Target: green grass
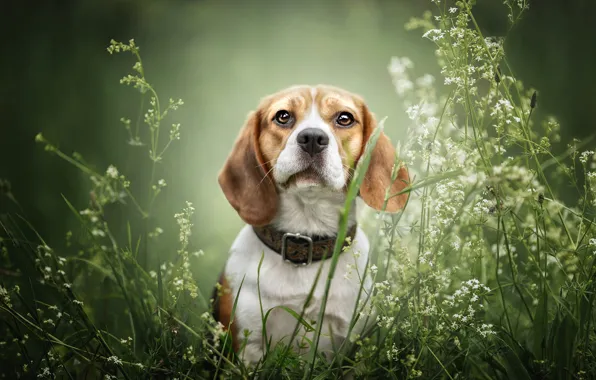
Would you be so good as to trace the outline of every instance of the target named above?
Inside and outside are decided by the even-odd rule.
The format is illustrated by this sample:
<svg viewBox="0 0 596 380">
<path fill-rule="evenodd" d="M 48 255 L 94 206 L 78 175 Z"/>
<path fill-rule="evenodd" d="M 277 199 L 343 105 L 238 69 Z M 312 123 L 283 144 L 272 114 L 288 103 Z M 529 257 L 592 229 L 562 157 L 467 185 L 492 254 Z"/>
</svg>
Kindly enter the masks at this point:
<svg viewBox="0 0 596 380">
<path fill-rule="evenodd" d="M 79 168 L 91 183 L 89 205 L 77 205 L 64 198 L 81 228 L 66 234 L 65 244 L 51 248 L 19 212 L 1 214 L 0 371 L 5 377 L 110 378 L 285 378 L 326 379 L 351 374 L 358 378 L 491 379 L 596 379 L 595 282 L 596 231 L 593 225 L 596 205 L 596 157 L 593 151 L 581 151 L 588 141 L 572 141 L 561 156 L 551 153 L 560 142 L 558 122 L 551 117 L 540 118 L 533 112 L 539 105 L 535 90 L 525 89 L 508 65 L 502 39 L 485 38 L 475 20 L 471 1 L 461 1 L 449 7 L 444 1 L 436 3 L 436 11 L 411 20 L 406 28 L 422 31 L 426 42 L 435 44 L 443 78 L 414 77 L 415 65 L 408 58 L 392 58 L 389 70 L 399 99 L 404 102 L 412 123 L 398 148 L 398 162 L 405 161 L 414 180 L 405 190 L 411 197 L 403 212 L 361 221 L 371 240 L 371 260 L 366 272 L 352 275 L 373 277 L 374 293 L 361 292 L 350 332 L 359 318 L 372 322 L 363 335 L 350 334 L 331 361 L 316 353 L 322 324 L 303 320 L 303 310 L 285 310 L 297 319 L 293 340 L 305 329 L 316 332 L 309 355 L 299 356 L 288 346 L 271 344 L 265 337 L 266 357 L 256 367 L 248 368 L 232 353 L 230 338 L 210 316 L 211 289 L 198 289 L 191 269 L 201 264 L 202 251 L 193 248 L 193 205 L 187 202 L 173 220 L 156 220 L 152 212 L 167 181 L 156 178 L 156 168 L 180 139 L 181 127 L 171 118 L 183 101 L 162 102 L 146 77 L 137 45 L 111 42 L 109 53 L 131 52 L 135 62 L 132 73 L 121 80 L 140 92 L 140 112 L 135 122 L 122 118 L 132 149 L 147 149 L 147 184 L 132 183 L 113 166 L 100 171 L 77 155 L 68 155 L 39 134 L 36 139 L 49 153 Z M 340 220 L 339 236 L 346 236 L 346 217 L 358 190 L 375 139 L 374 135 L 357 167 Z M 318 323 L 322 318 L 328 293 L 341 251 L 338 243 L 331 259 L 332 271 L 325 280 L 325 293 Z M 506 1 L 512 27 L 524 15 L 525 1 Z M 166 241 L 159 226 L 175 222 L 180 230 L 176 240 Z M 2 193 L 19 208 L 17 197 L 5 185 Z M 167 247 L 156 262 L 149 257 L 158 247 Z M 573 192 L 576 202 L 563 204 L 563 194 Z M 436 88 L 445 84 L 449 92 L 442 96 Z M 265 321 L 271 310 L 261 310 Z"/>
</svg>

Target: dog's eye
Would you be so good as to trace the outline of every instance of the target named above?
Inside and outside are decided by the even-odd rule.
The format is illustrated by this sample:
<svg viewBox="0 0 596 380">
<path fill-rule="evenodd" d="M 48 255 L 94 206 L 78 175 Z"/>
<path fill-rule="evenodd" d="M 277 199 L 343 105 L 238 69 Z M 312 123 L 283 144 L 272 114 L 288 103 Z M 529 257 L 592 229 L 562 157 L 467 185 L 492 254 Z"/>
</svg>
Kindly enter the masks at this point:
<svg viewBox="0 0 596 380">
<path fill-rule="evenodd" d="M 291 122 L 292 118 L 291 114 L 288 111 L 284 110 L 279 110 L 275 115 L 274 120 L 278 125 L 282 126 L 286 126 Z"/>
<path fill-rule="evenodd" d="M 337 125 L 341 127 L 350 127 L 354 122 L 354 118 L 352 114 L 348 112 L 341 112 L 338 116 L 336 120 Z"/>
</svg>

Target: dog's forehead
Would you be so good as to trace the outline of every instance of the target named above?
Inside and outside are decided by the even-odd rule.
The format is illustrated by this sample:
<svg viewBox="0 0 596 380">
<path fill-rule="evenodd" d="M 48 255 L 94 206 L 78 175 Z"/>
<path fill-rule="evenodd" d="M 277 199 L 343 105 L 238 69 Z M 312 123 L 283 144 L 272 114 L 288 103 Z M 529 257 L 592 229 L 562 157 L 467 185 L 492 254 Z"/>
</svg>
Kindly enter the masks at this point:
<svg viewBox="0 0 596 380">
<path fill-rule="evenodd" d="M 319 109 L 341 107 L 346 107 L 354 111 L 358 110 L 358 103 L 362 103 L 362 100 L 356 95 L 342 89 L 330 86 L 321 86 L 296 86 L 285 89 L 269 96 L 263 100 L 262 105 L 270 110 L 291 109 L 301 109 L 305 110 L 314 105 Z"/>
<path fill-rule="evenodd" d="M 312 89 L 314 94 L 315 102 L 319 107 L 329 107 L 340 106 L 347 107 L 357 110 L 357 104 L 362 102 L 358 96 L 342 89 L 330 86 L 318 86 Z"/>
</svg>

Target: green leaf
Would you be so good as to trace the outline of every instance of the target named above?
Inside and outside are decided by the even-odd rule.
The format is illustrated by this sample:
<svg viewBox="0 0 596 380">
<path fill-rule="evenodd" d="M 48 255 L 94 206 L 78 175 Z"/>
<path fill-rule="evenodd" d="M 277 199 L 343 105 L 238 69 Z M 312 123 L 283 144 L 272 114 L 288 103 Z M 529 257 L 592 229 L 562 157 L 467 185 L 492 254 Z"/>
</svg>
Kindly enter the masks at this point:
<svg viewBox="0 0 596 380">
<path fill-rule="evenodd" d="M 265 314 L 263 323 L 266 324 L 266 322 L 271 312 L 276 309 L 281 309 L 285 311 L 295 318 L 301 325 L 305 327 L 306 331 L 309 332 L 315 331 L 315 328 L 305 320 L 302 318 L 300 316 L 297 312 L 288 307 L 281 305 L 279 305 L 268 310 Z"/>
<path fill-rule="evenodd" d="M 544 359 L 545 354 L 546 338 L 547 331 L 548 327 L 548 317 L 547 298 L 547 294 L 545 290 L 539 298 L 539 302 L 536 309 L 534 317 L 533 334 L 534 341 L 533 348 L 533 352 L 535 357 L 539 359 Z"/>
<path fill-rule="evenodd" d="M 158 261 L 157 271 L 158 289 L 158 305 L 160 308 L 164 308 L 164 291 L 163 282 L 162 278 L 160 265 Z"/>
<path fill-rule="evenodd" d="M 593 307 L 594 303 L 596 283 L 592 283 L 591 285 L 587 286 L 587 289 L 581 294 L 581 298 L 579 306 L 579 334 L 585 334 L 587 343 L 589 338 L 590 332 L 590 319 L 592 315 Z M 586 325 L 588 326 L 586 329 Z"/>
<path fill-rule="evenodd" d="M 509 380 L 514 380 L 518 379 L 523 380 L 531 380 L 531 378 L 523 364 L 518 355 L 511 346 L 503 356 L 504 362 L 504 366 L 506 370 Z"/>
<path fill-rule="evenodd" d="M 577 323 L 570 314 L 566 314 L 557 329 L 555 335 L 552 349 L 556 356 L 553 358 L 555 363 L 555 379 L 564 379 L 569 378 L 573 372 L 572 365 L 572 359 L 575 353 L 575 340 L 578 329 Z"/>
</svg>

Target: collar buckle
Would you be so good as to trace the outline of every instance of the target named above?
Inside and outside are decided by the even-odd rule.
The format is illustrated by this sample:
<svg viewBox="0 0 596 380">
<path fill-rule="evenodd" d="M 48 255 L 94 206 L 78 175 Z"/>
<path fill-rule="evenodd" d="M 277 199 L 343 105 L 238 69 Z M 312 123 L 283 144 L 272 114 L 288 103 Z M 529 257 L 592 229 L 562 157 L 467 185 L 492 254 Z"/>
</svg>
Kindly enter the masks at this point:
<svg viewBox="0 0 596 380">
<path fill-rule="evenodd" d="M 296 234 L 292 233 L 285 233 L 282 238 L 281 247 L 281 251 L 282 261 L 292 263 L 296 266 L 300 266 L 300 265 L 304 266 L 312 264 L 313 258 L 313 241 L 311 237 L 297 233 Z M 287 237 L 304 240 L 308 243 L 308 250 L 307 261 L 299 264 L 293 262 L 293 261 L 286 258 L 287 248 Z"/>
</svg>

